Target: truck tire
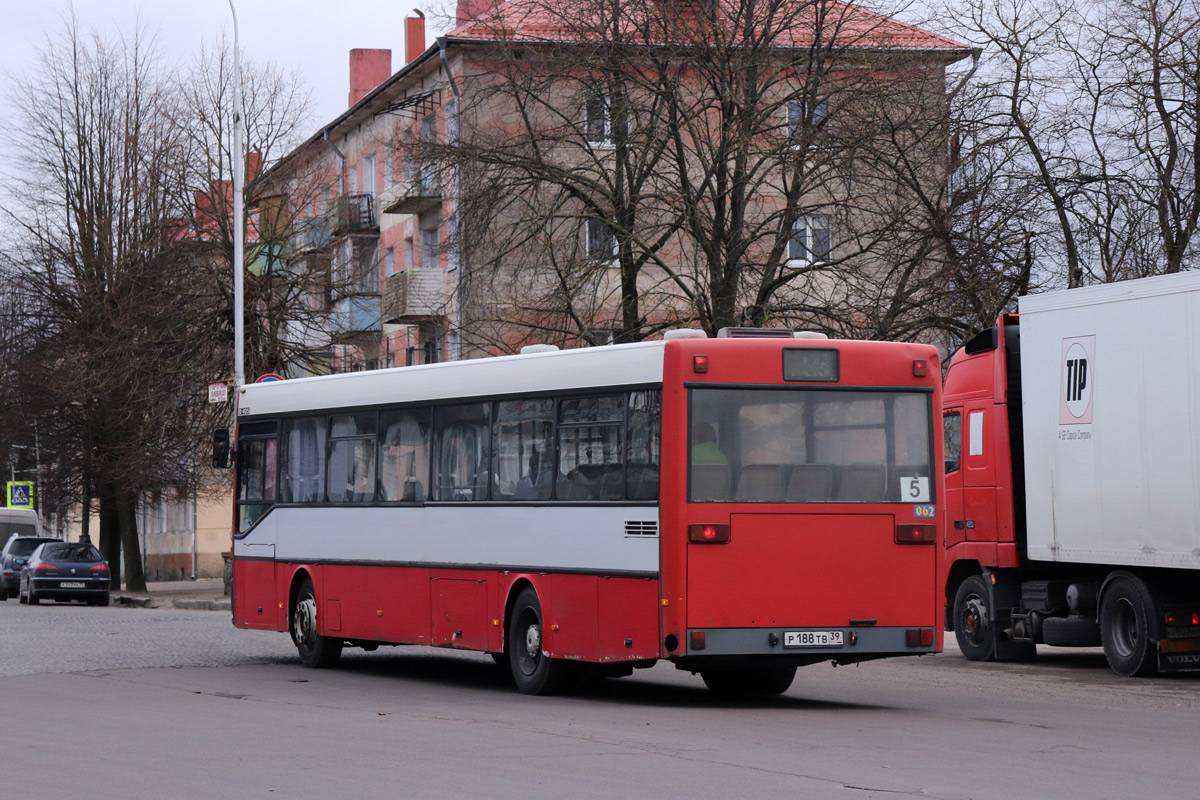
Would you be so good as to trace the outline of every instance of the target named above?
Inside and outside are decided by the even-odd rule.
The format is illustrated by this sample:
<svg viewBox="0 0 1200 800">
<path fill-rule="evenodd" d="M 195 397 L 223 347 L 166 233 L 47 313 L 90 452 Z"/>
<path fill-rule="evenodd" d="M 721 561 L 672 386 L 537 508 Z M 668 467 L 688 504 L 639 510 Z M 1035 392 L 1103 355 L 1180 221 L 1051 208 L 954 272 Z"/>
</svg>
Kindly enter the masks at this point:
<svg viewBox="0 0 1200 800">
<path fill-rule="evenodd" d="M 1154 606 L 1141 582 L 1130 576 L 1122 576 L 1114 579 L 1105 589 L 1101 604 L 1100 617 L 1101 640 L 1106 657 L 1113 671 L 1122 676 L 1135 677 L 1153 674 L 1156 670 L 1156 649 L 1150 635 L 1150 621 Z"/>
<path fill-rule="evenodd" d="M 1042 640 L 1046 645 L 1065 647 L 1092 647 L 1101 645 L 1100 626 L 1096 619 L 1089 617 L 1049 617 L 1042 621 Z"/>
<path fill-rule="evenodd" d="M 953 606 L 955 635 L 960 649 L 966 658 L 973 661 L 991 661 L 995 659 L 996 649 L 996 633 L 988 612 L 989 594 L 987 585 L 981 575 L 973 575 L 966 578 L 959 587 L 956 593 Z"/>
</svg>

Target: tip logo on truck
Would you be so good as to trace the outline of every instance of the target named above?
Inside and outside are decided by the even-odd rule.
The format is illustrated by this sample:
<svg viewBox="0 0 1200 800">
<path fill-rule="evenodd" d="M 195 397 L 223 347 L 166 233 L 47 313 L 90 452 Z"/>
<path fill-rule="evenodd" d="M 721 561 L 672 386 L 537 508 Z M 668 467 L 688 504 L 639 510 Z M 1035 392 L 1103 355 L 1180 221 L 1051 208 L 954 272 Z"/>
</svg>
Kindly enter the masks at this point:
<svg viewBox="0 0 1200 800">
<path fill-rule="evenodd" d="M 1092 420 L 1092 389 L 1094 381 L 1094 358 L 1095 336 L 1086 336 L 1063 339 L 1062 374 L 1062 383 L 1059 424 L 1090 424 Z"/>
</svg>

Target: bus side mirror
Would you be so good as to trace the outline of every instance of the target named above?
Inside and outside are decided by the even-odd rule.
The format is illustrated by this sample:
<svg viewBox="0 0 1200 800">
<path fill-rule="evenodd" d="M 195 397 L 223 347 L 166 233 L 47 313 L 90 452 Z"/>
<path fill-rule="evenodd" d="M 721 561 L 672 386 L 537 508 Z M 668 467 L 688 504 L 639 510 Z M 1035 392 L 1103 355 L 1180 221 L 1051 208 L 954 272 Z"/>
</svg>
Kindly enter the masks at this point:
<svg viewBox="0 0 1200 800">
<path fill-rule="evenodd" d="M 212 441 L 213 445 L 212 464 L 214 468 L 223 469 L 230 467 L 230 433 L 228 428 L 214 429 Z"/>
</svg>

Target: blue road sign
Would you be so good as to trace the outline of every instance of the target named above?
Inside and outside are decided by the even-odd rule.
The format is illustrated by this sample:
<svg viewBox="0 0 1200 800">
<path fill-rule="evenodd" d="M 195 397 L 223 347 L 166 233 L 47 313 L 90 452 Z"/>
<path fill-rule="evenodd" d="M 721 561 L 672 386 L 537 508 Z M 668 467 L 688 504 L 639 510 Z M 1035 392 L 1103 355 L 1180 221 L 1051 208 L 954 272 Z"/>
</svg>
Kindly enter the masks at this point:
<svg viewBox="0 0 1200 800">
<path fill-rule="evenodd" d="M 24 481 L 11 481 L 7 483 L 7 506 L 13 508 L 20 508 L 33 509 L 33 486 L 32 482 Z"/>
</svg>

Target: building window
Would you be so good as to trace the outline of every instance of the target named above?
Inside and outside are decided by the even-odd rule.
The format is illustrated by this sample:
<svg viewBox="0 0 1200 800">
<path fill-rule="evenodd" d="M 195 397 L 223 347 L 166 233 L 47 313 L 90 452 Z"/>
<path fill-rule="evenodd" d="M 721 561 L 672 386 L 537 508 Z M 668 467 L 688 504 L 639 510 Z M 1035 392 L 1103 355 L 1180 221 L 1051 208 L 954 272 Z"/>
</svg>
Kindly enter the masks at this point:
<svg viewBox="0 0 1200 800">
<path fill-rule="evenodd" d="M 349 194 L 354 194 L 358 193 L 358 166 L 353 164 L 348 171 L 349 183 Z"/>
<path fill-rule="evenodd" d="M 385 252 L 385 275 L 390 276 L 394 274 L 395 270 L 394 247 L 388 247 Z"/>
<path fill-rule="evenodd" d="M 403 157 L 404 179 L 411 180 L 414 176 L 414 136 L 411 128 L 404 133 Z"/>
<path fill-rule="evenodd" d="M 421 268 L 436 269 L 439 265 L 439 236 L 440 218 L 435 215 L 428 223 L 422 224 L 420 232 L 421 250 Z"/>
<path fill-rule="evenodd" d="M 589 144 L 601 147 L 612 147 L 614 143 L 614 109 L 610 97 L 598 96 L 589 100 L 585 107 L 585 137 Z"/>
<path fill-rule="evenodd" d="M 407 237 L 404 242 L 404 260 L 403 265 L 405 270 L 411 270 L 414 266 L 414 251 L 415 253 L 414 240 L 412 237 Z"/>
<path fill-rule="evenodd" d="M 824 101 L 817 102 L 813 105 L 811 119 L 808 110 L 808 101 L 801 99 L 793 99 L 785 102 L 786 126 L 786 133 L 789 144 L 793 147 L 801 147 L 805 142 L 805 130 L 811 131 L 808 142 L 819 141 L 828 121 L 829 111 L 828 103 Z"/>
<path fill-rule="evenodd" d="M 617 241 L 611 226 L 607 221 L 593 218 L 586 221 L 586 254 L 589 258 L 604 259 L 614 259 L 617 255 Z"/>
<path fill-rule="evenodd" d="M 364 158 L 363 165 L 363 193 L 374 196 L 376 192 L 376 155 L 373 153 Z"/>
<path fill-rule="evenodd" d="M 384 152 L 384 161 L 383 188 L 385 191 L 391 187 L 394 177 L 394 153 L 393 142 L 388 142 Z"/>
<path fill-rule="evenodd" d="M 828 261 L 831 255 L 830 220 L 829 215 L 811 215 L 799 217 L 792 225 L 792 234 L 788 248 L 788 260 L 800 264 L 810 264 Z"/>
</svg>

